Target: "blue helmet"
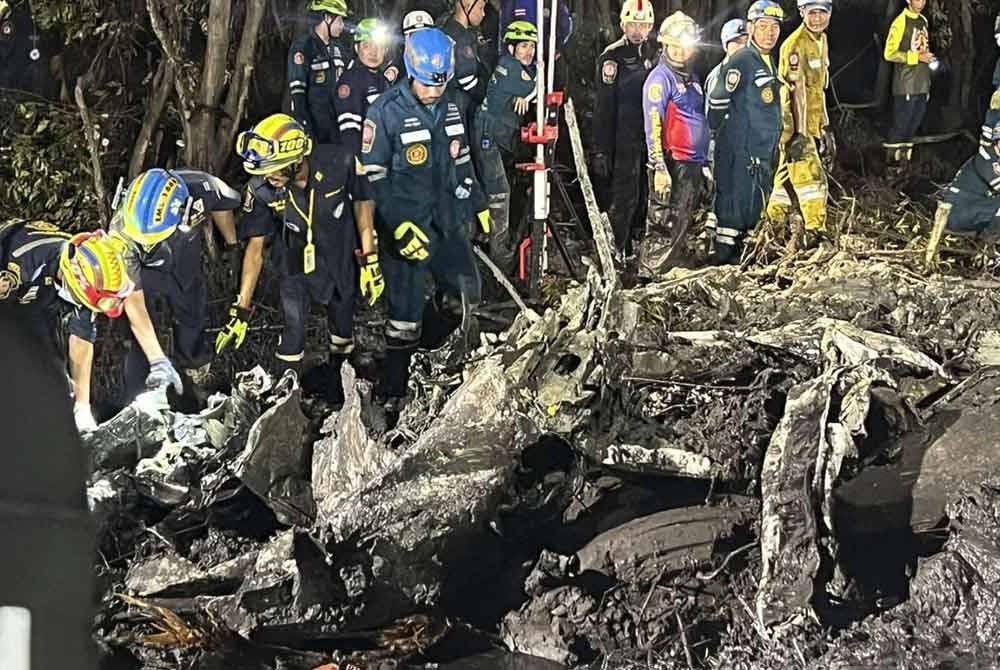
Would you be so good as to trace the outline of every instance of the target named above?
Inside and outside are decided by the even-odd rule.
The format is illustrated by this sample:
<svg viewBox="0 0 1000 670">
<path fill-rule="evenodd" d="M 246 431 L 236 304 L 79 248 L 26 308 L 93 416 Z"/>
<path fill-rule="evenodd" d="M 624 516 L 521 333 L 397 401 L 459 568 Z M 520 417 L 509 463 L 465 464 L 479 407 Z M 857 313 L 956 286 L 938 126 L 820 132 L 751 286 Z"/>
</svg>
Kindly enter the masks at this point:
<svg viewBox="0 0 1000 670">
<path fill-rule="evenodd" d="M 758 0 L 748 7 L 747 22 L 753 22 L 763 18 L 770 18 L 780 22 L 784 21 L 785 15 L 784 11 L 779 3 L 772 0 Z"/>
<path fill-rule="evenodd" d="M 727 47 L 729 42 L 748 35 L 746 21 L 738 18 L 727 21 L 722 28 L 720 38 L 723 48 Z"/>
<path fill-rule="evenodd" d="M 167 170 L 154 168 L 139 175 L 129 186 L 122 206 L 123 230 L 124 236 L 147 248 L 165 240 L 184 222 L 190 198 L 188 186 L 182 178 Z"/>
<path fill-rule="evenodd" d="M 439 28 L 433 27 L 412 32 L 408 37 L 404 55 L 404 64 L 409 77 L 427 86 L 441 86 L 447 84 L 454 74 L 455 66 L 454 41 Z"/>
</svg>

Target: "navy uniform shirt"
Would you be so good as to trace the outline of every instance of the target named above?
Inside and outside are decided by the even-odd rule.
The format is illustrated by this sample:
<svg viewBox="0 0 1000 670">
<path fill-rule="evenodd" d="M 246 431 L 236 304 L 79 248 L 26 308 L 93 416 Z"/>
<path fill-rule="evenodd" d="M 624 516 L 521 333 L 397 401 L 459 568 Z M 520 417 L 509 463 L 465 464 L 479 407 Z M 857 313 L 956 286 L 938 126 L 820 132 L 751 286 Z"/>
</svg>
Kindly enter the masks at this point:
<svg viewBox="0 0 1000 670">
<path fill-rule="evenodd" d="M 338 81 L 345 69 L 346 63 L 339 45 L 334 39 L 326 45 L 313 30 L 306 35 L 300 36 L 292 44 L 289 50 L 287 68 L 287 78 L 291 102 L 291 114 L 319 142 L 337 142 L 337 125 L 335 121 L 335 93 Z"/>
<path fill-rule="evenodd" d="M 597 87 L 593 127 L 594 142 L 596 151 L 611 156 L 615 154 L 618 143 L 624 140 L 631 145 L 645 145 L 643 109 L 643 86 L 647 76 L 657 61 L 655 41 L 647 40 L 636 46 L 623 37 L 608 46 L 597 60 Z"/>
<path fill-rule="evenodd" d="M 480 105 L 485 95 L 488 73 L 478 56 L 480 47 L 478 33 L 475 29 L 463 27 L 452 15 L 441 26 L 442 31 L 455 41 L 455 73 L 448 87 L 457 87 L 468 95 L 473 105 Z"/>
<path fill-rule="evenodd" d="M 402 222 L 412 221 L 429 234 L 452 234 L 463 229 L 464 224 L 487 206 L 472 164 L 468 135 L 462 116 L 467 102 L 461 92 L 448 88 L 432 109 L 416 100 L 409 85 L 402 83 L 385 92 L 370 108 L 364 124 L 362 147 L 362 160 L 375 194 L 376 205 L 382 220 L 393 230 Z"/>
<path fill-rule="evenodd" d="M 508 53 L 501 56 L 488 85 L 487 94 L 474 119 L 475 136 L 478 141 L 490 140 L 509 152 L 513 152 L 519 139 L 518 135 L 522 122 L 522 116 L 514 110 L 514 99 L 519 97 L 532 101 L 536 95 L 536 69 L 534 65 L 526 66 L 513 56 Z"/>
<path fill-rule="evenodd" d="M 21 219 L 0 223 L 0 302 L 21 304 L 41 310 L 50 310 L 66 321 L 69 332 L 89 342 L 96 341 L 96 326 L 94 312 L 77 304 L 67 289 L 61 288 L 57 280 L 61 253 L 71 237 L 54 226 L 44 222 L 28 222 Z"/>
<path fill-rule="evenodd" d="M 211 212 L 234 210 L 240 207 L 241 202 L 240 193 L 219 178 L 199 170 L 178 169 L 173 171 L 187 184 L 191 199 L 188 230 L 178 229 L 166 240 L 147 251 L 137 243 L 121 235 L 123 224 L 123 205 L 115 212 L 110 225 L 110 231 L 122 237 L 127 245 L 126 262 L 128 273 L 137 290 L 142 290 L 142 270 L 152 270 L 173 273 L 181 287 L 188 288 L 201 276 L 201 225 L 212 225 L 206 221 Z"/>
<path fill-rule="evenodd" d="M 782 131 L 782 113 L 780 101 L 780 83 L 769 55 L 762 54 L 751 40 L 745 48 L 739 50 L 729 58 L 710 96 L 708 118 L 711 128 L 718 131 L 717 151 L 728 151 L 752 156 L 770 162 L 772 158 Z"/>
<path fill-rule="evenodd" d="M 308 158 L 309 170 L 307 185 L 302 189 L 290 184 L 285 188 L 277 189 L 260 176 L 253 177 L 248 183 L 244 192 L 243 213 L 237 228 L 240 238 L 266 237 L 270 240 L 282 277 L 304 274 L 303 256 L 311 226 L 317 268 L 310 275 L 322 278 L 332 278 L 347 293 L 352 290 L 357 270 L 355 251 L 358 247 L 358 237 L 352 203 L 372 200 L 368 182 L 355 155 L 340 145 L 318 145 Z"/>
<path fill-rule="evenodd" d="M 395 83 L 399 76 L 399 68 L 391 64 L 387 67 L 376 69 L 369 68 L 356 59 L 350 65 L 341 78 L 337 91 L 336 109 L 341 143 L 356 155 L 360 153 L 361 145 L 362 125 L 368 109 L 382 93 Z"/>
</svg>

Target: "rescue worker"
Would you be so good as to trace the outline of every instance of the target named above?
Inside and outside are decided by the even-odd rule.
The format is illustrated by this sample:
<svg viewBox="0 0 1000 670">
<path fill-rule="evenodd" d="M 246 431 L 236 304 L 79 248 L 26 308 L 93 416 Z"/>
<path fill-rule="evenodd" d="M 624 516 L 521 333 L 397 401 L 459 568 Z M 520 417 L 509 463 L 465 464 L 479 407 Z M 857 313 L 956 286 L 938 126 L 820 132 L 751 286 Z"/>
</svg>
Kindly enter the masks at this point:
<svg viewBox="0 0 1000 670">
<path fill-rule="evenodd" d="M 246 337 L 252 303 L 267 243 L 272 244 L 272 259 L 278 264 L 280 297 L 284 323 L 276 354 L 279 375 L 290 369 L 301 375 L 305 352 L 307 318 L 311 302 L 326 306 L 329 331 L 329 371 L 324 396 L 335 407 L 345 401 L 340 369 L 353 350 L 353 326 L 354 302 L 359 288 L 372 305 L 384 289 L 375 240 L 373 221 L 374 208 L 366 179 L 355 155 L 340 145 L 315 145 L 300 124 L 286 114 L 273 114 L 237 138 L 237 149 L 246 172 L 252 176 L 245 189 L 243 211 L 238 230 L 241 239 L 247 241 L 239 290 L 230 312 L 230 320 L 216 338 L 217 353 L 232 344 L 238 348 Z"/>
<path fill-rule="evenodd" d="M 396 66 L 384 66 L 391 35 L 386 28 L 376 18 L 367 18 L 359 22 L 354 34 L 356 57 L 342 76 L 338 86 L 336 104 L 341 144 L 355 155 L 360 153 L 362 125 L 368 108 L 398 77 L 399 72 Z"/>
<path fill-rule="evenodd" d="M 926 267 L 930 270 L 936 269 L 938 250 L 942 236 L 945 231 L 953 234 L 996 243 L 1000 238 L 1000 123 L 991 130 L 991 141 L 988 147 L 980 146 L 976 154 L 963 164 L 948 187 L 943 192 L 935 214 L 934 223 L 925 258 Z"/>
<path fill-rule="evenodd" d="M 311 0 L 307 6 L 313 27 L 308 34 L 299 37 L 293 41 L 289 50 L 287 69 L 287 77 L 291 102 L 291 114 L 316 142 L 323 143 L 340 141 L 336 120 L 335 101 L 337 83 L 346 68 L 346 61 L 338 41 L 344 29 L 344 21 L 348 13 L 347 0 Z"/>
<path fill-rule="evenodd" d="M 700 38 L 699 29 L 694 20 L 678 10 L 662 22 L 658 38 L 663 47 L 659 63 L 649 74 L 643 88 L 643 108 L 648 157 L 649 199 L 646 233 L 640 246 L 639 261 L 640 275 L 656 276 L 685 256 L 686 236 L 704 188 L 703 170 L 706 166 L 709 138 L 704 109 L 704 95 L 700 83 L 688 67 Z"/>
<path fill-rule="evenodd" d="M 418 30 L 435 26 L 433 18 L 429 13 L 423 10 L 414 10 L 407 13 L 404 17 L 402 23 L 402 33 L 404 38 Z"/>
<path fill-rule="evenodd" d="M 928 0 L 908 0 L 907 5 L 892 23 L 884 48 L 884 59 L 894 63 L 892 91 L 894 97 L 893 120 L 885 145 L 888 164 L 903 171 L 912 158 L 913 139 L 925 116 L 931 85 L 931 73 L 936 64 L 936 59 L 929 46 L 929 25 L 927 19 L 921 14 Z"/>
<path fill-rule="evenodd" d="M 114 320 L 122 314 L 125 301 L 134 288 L 127 274 L 123 245 L 102 231 L 68 235 L 49 223 L 14 220 L 0 224 L 0 302 L 23 306 L 24 312 L 23 322 L 36 340 L 45 344 L 53 355 L 57 357 L 54 321 L 65 323 L 68 334 L 68 363 L 74 398 L 74 416 L 78 430 L 82 433 L 97 429 L 90 405 L 91 374 L 96 336 L 95 314 L 100 313 Z"/>
<path fill-rule="evenodd" d="M 428 28 L 409 34 L 405 56 L 407 81 L 388 90 L 370 108 L 364 125 L 362 159 L 376 197 L 380 239 L 390 246 L 383 250 L 383 265 L 388 289 L 389 319 L 386 329 L 387 352 L 379 394 L 390 414 L 399 411 L 406 396 L 411 355 L 419 343 L 432 348 L 471 316 L 471 310 L 480 300 L 481 286 L 466 223 L 475 215 L 484 234 L 490 231 L 489 211 L 474 172 L 467 131 L 463 123 L 461 93 L 447 86 L 455 74 L 455 43 L 440 29 Z M 425 311 L 425 283 L 430 274 L 438 290 Z"/>
<path fill-rule="evenodd" d="M 132 343 L 125 357 L 125 395 L 130 399 L 149 386 L 172 384 L 179 395 L 183 389 L 180 376 L 162 350 L 148 310 L 158 297 L 164 299 L 172 312 L 174 351 L 178 364 L 196 386 L 202 386 L 208 382 L 212 350 L 204 338 L 207 321 L 207 288 L 202 267 L 202 233 L 200 226 L 210 218 L 223 236 L 226 245 L 225 256 L 230 266 L 238 261 L 234 210 L 240 206 L 239 193 L 215 176 L 196 170 L 166 170 L 155 168 L 140 174 L 129 186 L 112 218 L 110 231 L 125 241 L 128 273 L 136 288 L 125 303 L 132 334 Z"/>
<path fill-rule="evenodd" d="M 715 157 L 717 231 L 713 263 L 731 263 L 739 261 L 745 235 L 756 227 L 772 186 L 773 170 L 772 161 L 782 128 L 779 81 L 770 53 L 778 41 L 784 13 L 780 5 L 772 0 L 758 0 L 749 7 L 747 18 L 750 38 L 746 47 L 735 52 L 730 58 L 710 95 L 708 118 L 711 129 L 717 133 Z"/>
<path fill-rule="evenodd" d="M 740 18 L 728 20 L 723 26 L 720 33 L 720 40 L 725 53 L 723 60 L 710 71 L 706 78 L 704 89 L 706 93 L 706 116 L 707 116 L 710 100 L 708 95 L 714 88 L 722 71 L 729 59 L 735 52 L 744 47 L 749 39 L 746 21 Z"/>
<path fill-rule="evenodd" d="M 473 121 L 473 152 L 477 170 L 488 198 L 493 228 L 491 240 L 491 255 L 501 268 L 508 269 L 513 264 L 514 253 L 509 226 L 510 202 L 510 186 L 506 172 L 513 164 L 523 118 L 536 96 L 535 51 L 538 35 L 534 25 L 521 21 L 514 21 L 503 36 L 508 49 L 500 59 L 488 85 L 487 94 Z"/>
<path fill-rule="evenodd" d="M 655 22 L 652 0 L 625 0 L 620 13 L 620 24 L 623 34 L 620 39 L 608 45 L 598 58 L 595 79 L 598 83 L 593 124 L 593 139 L 595 150 L 592 163 L 596 177 L 606 180 L 611 178 L 612 197 L 609 215 L 618 249 L 626 251 L 634 231 L 641 230 L 645 218 L 646 184 L 646 146 L 642 113 L 642 87 L 656 59 L 656 43 L 648 38 Z"/>
<path fill-rule="evenodd" d="M 992 84 L 995 90 L 991 97 L 989 107 L 986 113 L 981 134 L 981 146 L 988 147 L 993 143 L 993 128 L 1000 123 L 1000 58 L 998 58 L 994 69 L 992 80 Z M 994 34 L 997 45 L 1000 46 L 1000 15 L 998 15 L 995 20 Z"/>
<path fill-rule="evenodd" d="M 550 58 L 550 27 L 551 0 L 546 0 L 542 19 L 537 16 L 537 0 L 500 0 L 499 25 L 498 37 L 506 32 L 507 26 L 514 21 L 526 21 L 536 26 L 544 45 L 546 67 Z M 567 74 L 561 56 L 571 37 L 574 29 L 574 23 L 565 0 L 557 0 L 555 55 L 553 79 L 553 90 L 559 91 L 564 90 Z"/>
<path fill-rule="evenodd" d="M 485 15 L 486 0 L 454 0 L 453 13 L 442 23 L 441 30 L 455 42 L 455 75 L 450 85 L 463 91 L 469 96 L 467 111 L 470 112 L 484 100 L 489 74 L 479 57 L 479 46 L 478 29 Z M 471 121 L 466 114 L 465 121 Z"/>
<path fill-rule="evenodd" d="M 828 185 L 822 159 L 832 160 L 835 149 L 835 142 L 826 108 L 825 91 L 829 84 L 829 50 L 826 33 L 830 21 L 833 5 L 832 0 L 797 0 L 802 23 L 784 42 L 780 50 L 778 73 L 782 82 L 781 101 L 783 129 L 779 144 L 780 158 L 767 211 L 768 217 L 776 221 L 785 221 L 791 209 L 797 218 L 801 215 L 806 235 L 805 246 L 810 247 L 829 238 L 827 228 L 827 207 Z"/>
</svg>

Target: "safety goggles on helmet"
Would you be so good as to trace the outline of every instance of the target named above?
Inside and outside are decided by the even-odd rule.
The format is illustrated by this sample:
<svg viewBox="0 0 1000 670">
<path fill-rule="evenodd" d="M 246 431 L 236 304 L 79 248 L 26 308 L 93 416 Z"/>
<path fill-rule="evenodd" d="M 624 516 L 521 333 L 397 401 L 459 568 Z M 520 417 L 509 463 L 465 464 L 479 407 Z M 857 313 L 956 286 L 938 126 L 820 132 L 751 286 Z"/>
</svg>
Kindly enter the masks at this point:
<svg viewBox="0 0 1000 670">
<path fill-rule="evenodd" d="M 117 318 L 123 313 L 125 301 L 134 289 L 134 284 L 127 275 L 123 244 L 103 231 L 75 234 L 65 245 L 59 263 L 63 284 L 75 301 L 94 312 L 102 313 L 111 318 Z"/>
<path fill-rule="evenodd" d="M 408 76 L 412 79 L 428 86 L 445 86 L 454 74 L 455 62 L 454 41 L 440 29 L 435 27 L 415 31 L 408 36 L 407 47 L 404 53 L 404 63 Z"/>
<path fill-rule="evenodd" d="M 274 114 L 261 121 L 250 130 L 238 134 L 236 145 L 236 153 L 242 158 L 244 170 L 251 175 L 268 175 L 297 164 L 310 154 L 312 149 L 312 141 L 300 124 L 288 114 Z"/>
<path fill-rule="evenodd" d="M 520 20 L 511 23 L 508 27 L 504 35 L 504 41 L 508 43 L 530 42 L 534 43 L 538 43 L 538 33 L 536 28 L 531 22 Z"/>
<path fill-rule="evenodd" d="M 779 22 L 783 22 L 785 18 L 785 13 L 780 5 L 772 0 L 758 0 L 749 7 L 747 17 L 748 22 L 753 22 L 765 18 L 773 19 Z"/>
</svg>

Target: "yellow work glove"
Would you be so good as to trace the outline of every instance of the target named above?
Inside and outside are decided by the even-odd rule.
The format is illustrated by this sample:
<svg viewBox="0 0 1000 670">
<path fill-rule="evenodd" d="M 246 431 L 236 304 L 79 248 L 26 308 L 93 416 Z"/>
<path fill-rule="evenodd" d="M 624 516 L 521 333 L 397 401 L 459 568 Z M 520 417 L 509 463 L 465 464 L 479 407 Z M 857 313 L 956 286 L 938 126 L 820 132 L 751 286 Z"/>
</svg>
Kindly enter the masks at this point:
<svg viewBox="0 0 1000 670">
<path fill-rule="evenodd" d="M 489 235 L 491 231 L 491 218 L 489 209 L 485 209 L 477 214 L 478 221 L 481 229 L 484 234 Z"/>
<path fill-rule="evenodd" d="M 668 170 L 664 165 L 655 169 L 653 182 L 654 188 L 654 192 L 661 197 L 665 197 L 669 194 L 672 184 L 672 180 Z"/>
<path fill-rule="evenodd" d="M 990 105 L 990 109 L 995 110 L 1000 109 L 1000 87 L 991 95 Z"/>
<path fill-rule="evenodd" d="M 220 354 L 233 342 L 235 350 L 240 348 L 245 339 L 252 310 L 241 307 L 237 301 L 229 308 L 229 320 L 227 323 L 217 335 L 215 348 L 216 354 Z"/>
<path fill-rule="evenodd" d="M 430 254 L 428 249 L 429 239 L 424 231 L 411 221 L 404 221 L 394 230 L 394 237 L 397 243 L 400 255 L 406 260 L 415 261 L 423 261 L 429 258 Z"/>
<path fill-rule="evenodd" d="M 367 298 L 370 306 L 374 305 L 384 291 L 385 284 L 381 269 L 378 260 L 378 256 L 375 252 L 365 255 L 359 251 L 357 254 L 359 258 L 360 270 L 360 288 L 363 297 Z"/>
</svg>

